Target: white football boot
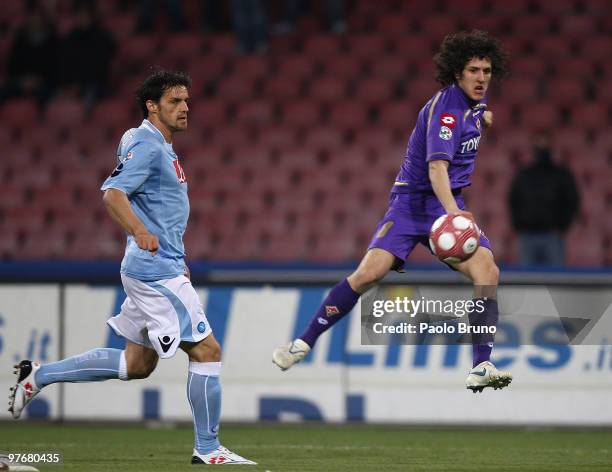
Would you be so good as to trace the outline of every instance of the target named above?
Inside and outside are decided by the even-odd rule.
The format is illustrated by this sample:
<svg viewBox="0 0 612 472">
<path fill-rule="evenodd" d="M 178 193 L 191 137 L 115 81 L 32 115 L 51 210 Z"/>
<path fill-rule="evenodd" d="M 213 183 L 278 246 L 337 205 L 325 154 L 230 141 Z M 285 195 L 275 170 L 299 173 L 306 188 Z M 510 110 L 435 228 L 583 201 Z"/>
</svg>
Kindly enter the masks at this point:
<svg viewBox="0 0 612 472">
<path fill-rule="evenodd" d="M 12 414 L 14 419 L 18 419 L 21 415 L 24 409 L 41 390 L 36 384 L 34 379 L 36 373 L 41 367 L 39 363 L 28 360 L 22 360 L 19 364 L 14 366 L 15 370 L 14 373 L 17 374 L 17 382 L 15 386 L 10 388 L 9 401 L 9 410 Z"/>
<path fill-rule="evenodd" d="M 506 387 L 510 384 L 513 378 L 511 373 L 507 371 L 499 371 L 490 361 L 484 361 L 471 369 L 466 380 L 466 388 L 471 389 L 473 393 L 482 392 L 485 387 L 492 387 L 496 390 Z"/>
<path fill-rule="evenodd" d="M 272 358 L 272 362 L 278 366 L 283 371 L 287 370 L 296 363 L 300 362 L 310 351 L 311 347 L 301 339 L 298 338 L 288 344 L 277 348 L 273 351 Z"/>
<path fill-rule="evenodd" d="M 249 460 L 233 452 L 222 446 L 220 446 L 212 452 L 205 454 L 200 454 L 194 448 L 191 464 L 228 465 L 257 465 L 257 463 Z"/>
</svg>

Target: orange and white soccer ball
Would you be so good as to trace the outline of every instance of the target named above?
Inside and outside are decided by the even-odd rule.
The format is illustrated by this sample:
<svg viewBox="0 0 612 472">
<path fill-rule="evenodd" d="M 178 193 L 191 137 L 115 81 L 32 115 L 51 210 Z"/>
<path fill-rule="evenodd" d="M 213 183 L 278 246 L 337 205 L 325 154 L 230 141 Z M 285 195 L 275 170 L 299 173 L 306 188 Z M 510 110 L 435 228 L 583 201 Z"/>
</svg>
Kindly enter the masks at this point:
<svg viewBox="0 0 612 472">
<path fill-rule="evenodd" d="M 466 216 L 450 214 L 446 214 L 435 220 L 430 230 L 429 239 L 430 248 L 435 255 L 442 261 L 448 263 L 456 263 L 468 260 L 476 251 L 479 246 L 481 232 L 475 222 Z"/>
</svg>

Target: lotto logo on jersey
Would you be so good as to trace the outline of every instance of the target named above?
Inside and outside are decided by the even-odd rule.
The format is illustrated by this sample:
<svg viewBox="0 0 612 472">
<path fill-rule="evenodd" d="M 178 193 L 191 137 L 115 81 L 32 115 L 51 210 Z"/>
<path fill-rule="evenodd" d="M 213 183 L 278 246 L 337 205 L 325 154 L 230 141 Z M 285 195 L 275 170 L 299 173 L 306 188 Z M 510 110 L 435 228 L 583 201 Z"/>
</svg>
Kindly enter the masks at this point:
<svg viewBox="0 0 612 472">
<path fill-rule="evenodd" d="M 446 112 L 443 112 L 440 118 L 440 125 L 445 126 L 451 129 L 455 127 L 457 120 L 456 116 Z"/>
</svg>

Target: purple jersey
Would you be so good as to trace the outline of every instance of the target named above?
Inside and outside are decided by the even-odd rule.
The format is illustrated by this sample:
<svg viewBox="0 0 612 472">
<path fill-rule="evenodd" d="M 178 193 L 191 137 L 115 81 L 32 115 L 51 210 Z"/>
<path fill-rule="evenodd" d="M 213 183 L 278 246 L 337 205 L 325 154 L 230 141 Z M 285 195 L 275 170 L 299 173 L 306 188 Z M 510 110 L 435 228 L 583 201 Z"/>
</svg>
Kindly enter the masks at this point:
<svg viewBox="0 0 612 472">
<path fill-rule="evenodd" d="M 418 116 L 416 125 L 410 137 L 404 161 L 396 179 L 392 193 L 433 192 L 428 173 L 428 162 L 434 160 L 449 160 L 448 171 L 451 189 L 459 189 L 469 185 L 481 134 L 482 116 L 486 107 L 485 100 L 475 103 L 468 99 L 460 87 L 454 84 L 439 91 L 421 110 Z"/>
</svg>

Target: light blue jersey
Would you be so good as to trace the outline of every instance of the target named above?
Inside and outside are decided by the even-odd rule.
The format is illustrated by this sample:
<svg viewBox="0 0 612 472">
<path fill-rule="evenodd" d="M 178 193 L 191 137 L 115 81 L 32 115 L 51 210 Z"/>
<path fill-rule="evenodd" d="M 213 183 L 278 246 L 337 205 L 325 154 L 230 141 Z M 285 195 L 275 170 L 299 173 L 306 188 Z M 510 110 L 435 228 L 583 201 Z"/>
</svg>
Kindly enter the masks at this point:
<svg viewBox="0 0 612 472">
<path fill-rule="evenodd" d="M 185 273 L 183 239 L 189 213 L 189 205 L 185 175 L 171 144 L 167 143 L 161 133 L 155 126 L 145 119 L 140 127 L 130 129 L 123 135 L 117 151 L 118 159 L 118 166 L 102 185 L 101 190 L 112 188 L 118 189 L 126 193 L 133 211 L 150 233 L 159 237 L 159 251 L 153 256 L 149 251 L 138 248 L 133 236 L 128 234 L 125 253 L 121 266 L 121 273 L 144 282 L 172 278 Z"/>
</svg>

